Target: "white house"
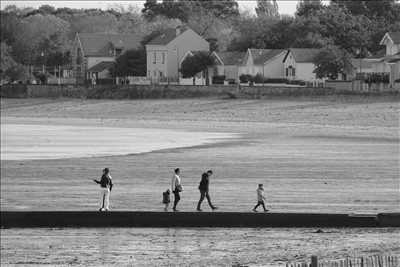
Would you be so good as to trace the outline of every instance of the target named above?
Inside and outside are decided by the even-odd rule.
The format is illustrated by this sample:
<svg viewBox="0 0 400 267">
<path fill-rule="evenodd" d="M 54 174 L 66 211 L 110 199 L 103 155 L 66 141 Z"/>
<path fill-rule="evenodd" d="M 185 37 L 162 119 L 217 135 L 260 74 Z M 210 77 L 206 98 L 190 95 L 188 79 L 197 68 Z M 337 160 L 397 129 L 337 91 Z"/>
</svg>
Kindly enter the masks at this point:
<svg viewBox="0 0 400 267">
<path fill-rule="evenodd" d="M 283 61 L 284 69 L 284 74 L 285 78 L 299 80 L 308 81 L 310 82 L 318 80 L 314 71 L 316 67 L 314 63 L 315 57 L 320 53 L 321 49 L 309 48 L 290 48 L 286 54 Z"/>
<path fill-rule="evenodd" d="M 209 43 L 202 37 L 191 29 L 180 25 L 179 27 L 167 29 L 157 36 L 155 37 L 146 44 L 147 64 L 147 77 L 154 81 L 162 80 L 163 78 L 171 80 L 177 80 L 179 76 L 179 66 L 182 59 L 187 53 L 189 51 L 209 51 Z"/>
<path fill-rule="evenodd" d="M 283 60 L 288 50 L 282 49 L 248 49 L 245 56 L 243 60 L 243 64 L 239 68 L 239 76 L 243 74 L 256 75 L 258 74 L 263 76 L 266 78 L 283 78 L 284 76 Z"/>
<path fill-rule="evenodd" d="M 400 32 L 387 32 L 381 40 L 380 45 L 386 46 L 386 54 L 385 56 L 373 61 L 374 72 L 384 72 L 389 73 L 390 77 L 390 85 L 393 86 L 396 80 L 400 79 Z"/>
<path fill-rule="evenodd" d="M 72 59 L 74 74 L 78 82 L 83 82 L 94 77 L 97 79 L 111 78 L 108 70 L 118 56 L 127 50 L 138 48 L 141 40 L 138 36 L 129 34 L 119 34 L 97 33 L 77 33 L 74 41 L 72 53 Z"/>
<path fill-rule="evenodd" d="M 246 55 L 246 52 L 239 52 L 235 51 L 231 52 L 215 52 L 215 50 L 212 54 L 215 64 L 213 67 L 213 71 L 212 76 L 225 76 L 225 80 L 229 80 L 238 81 L 239 77 L 239 66 L 244 65 L 244 59 Z"/>
</svg>

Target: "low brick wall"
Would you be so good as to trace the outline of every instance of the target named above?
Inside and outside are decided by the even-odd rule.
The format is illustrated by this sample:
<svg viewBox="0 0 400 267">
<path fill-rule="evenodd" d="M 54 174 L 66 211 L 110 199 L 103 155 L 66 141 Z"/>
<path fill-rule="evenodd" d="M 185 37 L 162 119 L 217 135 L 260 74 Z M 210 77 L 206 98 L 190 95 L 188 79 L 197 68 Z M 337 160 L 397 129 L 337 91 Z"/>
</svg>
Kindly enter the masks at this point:
<svg viewBox="0 0 400 267">
<path fill-rule="evenodd" d="M 10 98 L 24 98 L 28 97 L 27 92 L 27 86 L 22 84 L 17 84 L 15 85 L 2 85 L 0 88 L 0 95 L 1 97 Z"/>
<path fill-rule="evenodd" d="M 355 91 L 348 87 L 348 83 L 344 86 L 336 88 L 334 86 L 322 88 L 306 87 L 263 86 L 256 86 L 252 87 L 246 86 L 239 87 L 236 85 L 216 85 L 204 86 L 182 85 L 98 85 L 94 87 L 88 87 L 81 85 L 11 85 L 1 86 L 1 97 L 17 98 L 34 97 L 52 98 L 63 97 L 79 98 L 100 99 L 134 99 L 157 98 L 179 98 L 202 97 L 209 97 L 213 96 L 235 98 L 264 98 L 276 96 L 313 96 L 343 94 L 371 94 L 371 92 L 363 92 Z M 374 92 L 374 94 L 382 94 L 382 92 Z M 398 90 L 393 92 L 398 93 Z"/>
</svg>

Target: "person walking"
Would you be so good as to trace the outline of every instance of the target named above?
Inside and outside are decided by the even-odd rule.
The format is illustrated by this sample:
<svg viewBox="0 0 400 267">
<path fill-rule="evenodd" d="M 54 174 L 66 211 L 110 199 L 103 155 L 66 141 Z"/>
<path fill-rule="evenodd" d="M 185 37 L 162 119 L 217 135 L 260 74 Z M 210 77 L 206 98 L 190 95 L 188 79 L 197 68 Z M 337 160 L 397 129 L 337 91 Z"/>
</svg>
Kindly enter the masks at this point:
<svg viewBox="0 0 400 267">
<path fill-rule="evenodd" d="M 258 201 L 256 205 L 253 209 L 254 212 L 257 212 L 257 209 L 261 204 L 265 212 L 267 212 L 268 211 L 265 206 L 264 200 L 266 200 L 264 192 L 263 184 L 259 184 L 257 190 L 256 189 L 257 195 L 257 199 Z"/>
<path fill-rule="evenodd" d="M 209 185 L 210 177 L 211 177 L 213 173 L 212 170 L 208 170 L 207 172 L 202 174 L 202 176 L 199 187 L 198 188 L 200 192 L 200 198 L 197 207 L 197 211 L 202 211 L 201 208 L 202 200 L 203 202 L 204 198 L 207 198 L 208 203 L 212 210 L 216 210 L 218 208 L 212 204 L 211 199 L 209 193 Z"/>
<path fill-rule="evenodd" d="M 181 193 L 183 189 L 181 183 L 180 174 L 180 170 L 181 169 L 177 168 L 174 170 L 174 174 L 172 178 L 171 189 L 174 195 L 174 198 L 173 211 L 178 211 L 176 208 L 177 205 L 180 200 L 180 191 Z"/>
<path fill-rule="evenodd" d="M 110 193 L 113 187 L 112 178 L 110 174 L 110 170 L 107 168 L 103 169 L 103 173 L 100 181 L 96 180 L 92 180 L 101 186 L 101 206 L 99 210 L 100 211 L 109 211 L 109 201 Z"/>
<path fill-rule="evenodd" d="M 168 211 L 168 209 L 170 201 L 170 190 L 168 189 L 164 192 L 163 193 L 163 199 L 162 203 L 165 204 L 164 211 Z"/>
</svg>

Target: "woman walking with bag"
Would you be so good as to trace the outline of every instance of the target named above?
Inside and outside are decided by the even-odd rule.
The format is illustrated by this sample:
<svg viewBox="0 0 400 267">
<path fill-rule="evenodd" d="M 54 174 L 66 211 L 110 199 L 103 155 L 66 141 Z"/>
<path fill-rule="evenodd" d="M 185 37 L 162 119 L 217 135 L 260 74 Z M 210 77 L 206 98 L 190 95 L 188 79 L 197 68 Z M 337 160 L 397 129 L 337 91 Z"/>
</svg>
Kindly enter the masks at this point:
<svg viewBox="0 0 400 267">
<path fill-rule="evenodd" d="M 180 173 L 180 169 L 178 168 L 177 167 L 174 171 L 174 176 L 173 174 L 172 180 L 171 189 L 174 194 L 174 200 L 173 211 L 178 211 L 176 208 L 177 205 L 180 200 L 180 191 L 181 193 L 183 189 L 181 184 Z"/>
</svg>

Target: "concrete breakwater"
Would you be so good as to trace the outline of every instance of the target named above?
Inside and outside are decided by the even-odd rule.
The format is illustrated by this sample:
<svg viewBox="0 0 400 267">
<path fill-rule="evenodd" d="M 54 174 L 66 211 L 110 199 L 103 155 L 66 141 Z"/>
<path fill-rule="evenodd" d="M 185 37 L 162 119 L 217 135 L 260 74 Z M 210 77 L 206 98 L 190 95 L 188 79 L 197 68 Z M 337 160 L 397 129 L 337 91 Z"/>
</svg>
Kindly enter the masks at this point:
<svg viewBox="0 0 400 267">
<path fill-rule="evenodd" d="M 253 213 L 231 212 L 152 212 L 126 211 L 99 212 L 87 211 L 31 211 L 27 212 L 17 211 L 1 211 L 1 228 L 8 228 L 54 227 L 400 227 L 400 213 L 387 213 L 375 215 L 339 214 L 307 213 Z"/>
</svg>

